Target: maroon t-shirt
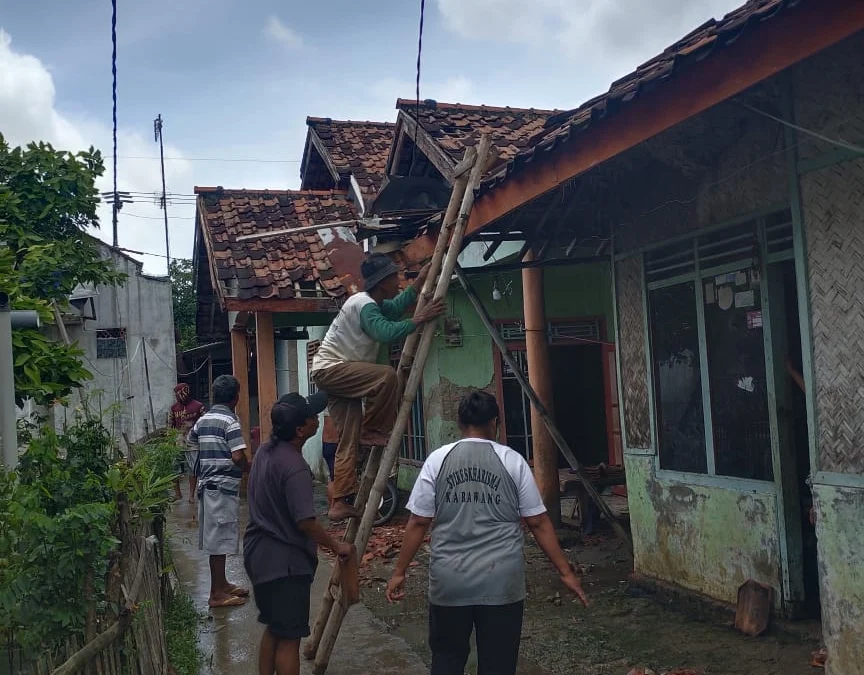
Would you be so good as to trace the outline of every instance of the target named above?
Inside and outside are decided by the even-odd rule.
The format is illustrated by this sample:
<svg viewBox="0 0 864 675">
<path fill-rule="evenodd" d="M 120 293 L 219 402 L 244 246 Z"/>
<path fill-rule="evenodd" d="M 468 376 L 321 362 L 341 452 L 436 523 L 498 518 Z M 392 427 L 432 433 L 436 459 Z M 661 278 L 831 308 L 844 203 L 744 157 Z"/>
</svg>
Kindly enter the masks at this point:
<svg viewBox="0 0 864 675">
<path fill-rule="evenodd" d="M 185 403 L 176 402 L 171 406 L 170 413 L 170 421 L 171 427 L 178 430 L 185 436 L 192 428 L 197 420 L 202 416 L 205 411 L 203 404 L 196 400 L 192 399 Z"/>
<path fill-rule="evenodd" d="M 318 563 L 317 545 L 300 530 L 297 523 L 316 516 L 313 495 L 313 475 L 301 452 L 286 442 L 267 442 L 258 449 L 248 478 L 248 499 L 249 517 L 244 539 L 244 563 L 251 582 L 256 585 L 284 577 L 314 575 Z"/>
</svg>

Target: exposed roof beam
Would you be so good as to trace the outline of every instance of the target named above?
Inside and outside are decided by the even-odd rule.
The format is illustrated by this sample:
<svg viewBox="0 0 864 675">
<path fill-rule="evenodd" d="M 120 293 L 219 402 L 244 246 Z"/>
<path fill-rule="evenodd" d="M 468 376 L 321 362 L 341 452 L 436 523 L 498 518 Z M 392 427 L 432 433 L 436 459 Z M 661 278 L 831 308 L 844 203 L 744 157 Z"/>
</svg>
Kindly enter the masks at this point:
<svg viewBox="0 0 864 675">
<path fill-rule="evenodd" d="M 421 151 L 443 176 L 448 183 L 452 184 L 454 180 L 454 167 L 456 163 L 422 127 L 418 128 L 418 122 L 404 111 L 400 111 L 399 116 L 402 123 L 402 133 L 413 141 L 416 139 L 416 149 Z"/>
<path fill-rule="evenodd" d="M 287 228 L 238 236 L 235 241 L 239 242 L 269 238 L 277 236 L 306 233 L 328 228 L 357 226 L 361 221 L 354 219 L 352 220 L 338 221 L 295 228 Z M 373 218 L 369 224 L 371 227 L 380 222 L 378 218 Z"/>
</svg>

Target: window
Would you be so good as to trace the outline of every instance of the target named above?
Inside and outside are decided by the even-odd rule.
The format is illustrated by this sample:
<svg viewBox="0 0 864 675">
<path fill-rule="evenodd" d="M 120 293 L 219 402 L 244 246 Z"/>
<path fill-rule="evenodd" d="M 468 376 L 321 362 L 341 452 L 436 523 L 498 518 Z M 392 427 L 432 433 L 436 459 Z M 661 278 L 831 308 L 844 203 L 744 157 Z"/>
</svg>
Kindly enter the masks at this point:
<svg viewBox="0 0 864 675">
<path fill-rule="evenodd" d="M 100 329 L 96 331 L 97 359 L 108 359 L 127 358 L 126 328 L 117 328 L 115 329 Z"/>
<path fill-rule="evenodd" d="M 507 444 L 529 461 L 533 460 L 532 453 L 531 405 L 530 401 L 524 393 L 514 373 L 503 359 L 501 359 L 502 374 L 501 383 L 503 398 L 503 412 L 506 431 Z M 514 351 L 510 353 L 526 377 L 528 372 L 527 356 L 525 351 Z"/>
<path fill-rule="evenodd" d="M 791 247 L 791 220 L 788 210 L 650 251 L 645 257 L 651 360 L 654 384 L 655 414 L 660 468 L 768 481 L 773 479 L 762 311 L 763 301 L 762 263 L 788 258 Z"/>
<path fill-rule="evenodd" d="M 401 459 L 423 462 L 427 455 L 427 448 L 425 434 L 425 422 L 422 383 L 421 382 L 414 402 L 412 406 L 411 415 L 403 439 L 400 455 Z M 392 366 L 397 369 L 404 344 L 397 343 L 390 346 L 389 357 Z"/>
</svg>

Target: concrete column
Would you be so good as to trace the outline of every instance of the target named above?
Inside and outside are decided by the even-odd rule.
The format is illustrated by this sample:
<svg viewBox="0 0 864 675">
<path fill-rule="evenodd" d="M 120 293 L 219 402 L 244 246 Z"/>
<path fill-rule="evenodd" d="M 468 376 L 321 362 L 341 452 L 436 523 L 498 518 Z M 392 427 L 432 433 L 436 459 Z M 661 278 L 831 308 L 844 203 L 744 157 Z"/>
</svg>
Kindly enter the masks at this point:
<svg viewBox="0 0 864 675">
<path fill-rule="evenodd" d="M 249 354 L 248 341 L 245 328 L 241 329 L 235 329 L 231 331 L 232 370 L 234 377 L 240 382 L 240 391 L 236 412 L 239 418 L 247 448 L 251 448 L 250 423 L 249 361 Z"/>
<path fill-rule="evenodd" d="M 258 387 L 258 401 L 260 436 L 262 443 L 271 436 L 271 426 L 270 413 L 273 405 L 277 399 L 274 328 L 272 314 L 268 312 L 256 312 L 255 316 L 256 324 L 256 344 Z"/>
<path fill-rule="evenodd" d="M 522 274 L 524 311 L 526 335 L 526 350 L 529 382 L 550 414 L 553 410 L 553 389 L 547 335 L 544 296 L 543 268 L 524 268 Z M 558 470 L 558 450 L 541 417 L 532 405 L 531 414 L 533 460 L 535 477 L 548 513 L 553 522 L 558 526 L 561 518 Z M 525 262 L 533 260 L 533 255 L 530 251 L 525 258 Z"/>
<path fill-rule="evenodd" d="M 277 394 L 280 396 L 292 392 L 299 392 L 298 361 L 298 346 L 296 340 L 276 340 L 275 345 L 275 360 L 277 384 Z"/>
</svg>

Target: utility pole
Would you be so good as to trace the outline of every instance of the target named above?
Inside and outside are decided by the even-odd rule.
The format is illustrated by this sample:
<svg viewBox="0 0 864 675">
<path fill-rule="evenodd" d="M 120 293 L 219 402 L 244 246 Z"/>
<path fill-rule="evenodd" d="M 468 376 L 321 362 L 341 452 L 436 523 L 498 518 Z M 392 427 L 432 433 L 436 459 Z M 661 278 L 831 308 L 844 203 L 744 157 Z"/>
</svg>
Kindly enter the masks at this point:
<svg viewBox="0 0 864 675">
<path fill-rule="evenodd" d="M 162 129 L 163 127 L 163 121 L 160 113 L 154 121 L 154 141 L 159 143 L 162 186 L 161 207 L 163 210 L 164 220 L 166 253 L 166 264 L 170 274 L 170 264 L 171 260 L 170 253 L 169 230 L 167 208 L 166 180 L 165 175 L 163 137 Z"/>
<path fill-rule="evenodd" d="M 41 325 L 36 311 L 24 310 L 12 311 L 9 295 L 0 291 L 0 440 L 2 440 L 2 463 L 9 472 L 17 466 L 18 458 L 17 427 L 14 382 L 14 361 L 12 343 L 12 328 L 38 329 Z"/>
<path fill-rule="evenodd" d="M 119 248 L 118 235 L 118 216 L 123 204 L 130 203 L 134 203 L 130 193 L 126 192 L 118 192 L 116 189 L 116 180 L 114 191 L 101 193 L 102 198 L 107 202 L 112 204 L 113 243 L 114 248 Z"/>
</svg>

